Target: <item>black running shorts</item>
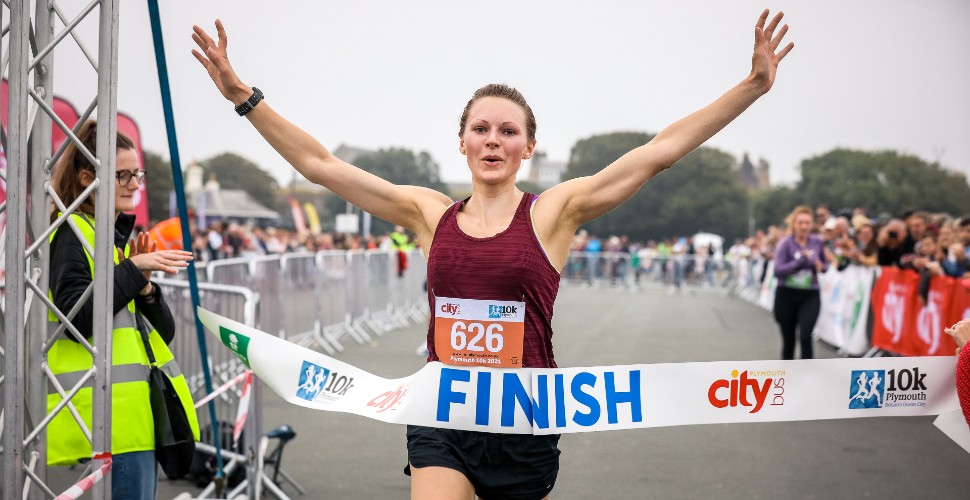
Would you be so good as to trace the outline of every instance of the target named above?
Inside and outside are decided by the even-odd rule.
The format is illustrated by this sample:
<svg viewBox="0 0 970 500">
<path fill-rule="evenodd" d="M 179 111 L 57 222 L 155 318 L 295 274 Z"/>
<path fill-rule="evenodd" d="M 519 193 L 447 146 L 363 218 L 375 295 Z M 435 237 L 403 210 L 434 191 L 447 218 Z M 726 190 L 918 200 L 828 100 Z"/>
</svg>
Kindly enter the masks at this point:
<svg viewBox="0 0 970 500">
<path fill-rule="evenodd" d="M 477 496 L 484 500 L 512 499 L 519 500 L 537 500 L 549 495 L 555 484 L 559 468 L 559 435 L 539 435 L 497 434 L 407 425 L 407 445 L 409 466 L 405 468 L 405 474 L 410 475 L 410 466 L 417 468 L 436 466 L 451 468 L 464 474 L 473 485 Z"/>
</svg>

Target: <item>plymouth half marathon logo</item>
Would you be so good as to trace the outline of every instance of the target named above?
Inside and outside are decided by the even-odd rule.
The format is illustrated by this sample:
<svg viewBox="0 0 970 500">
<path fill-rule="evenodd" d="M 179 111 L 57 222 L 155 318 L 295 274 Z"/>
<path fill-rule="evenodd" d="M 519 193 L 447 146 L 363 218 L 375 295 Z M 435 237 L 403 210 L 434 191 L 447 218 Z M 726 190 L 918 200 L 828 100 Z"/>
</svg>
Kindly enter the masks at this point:
<svg viewBox="0 0 970 500">
<path fill-rule="evenodd" d="M 918 367 L 910 369 L 874 370 L 854 370 L 851 375 L 849 409 L 883 408 L 915 406 L 920 407 L 925 406 L 927 388 L 924 380 L 927 374 L 921 374 Z"/>
<path fill-rule="evenodd" d="M 250 341 L 249 337 L 220 326 L 219 331 L 222 342 L 248 367 L 251 368 L 248 356 L 248 345 Z"/>
</svg>

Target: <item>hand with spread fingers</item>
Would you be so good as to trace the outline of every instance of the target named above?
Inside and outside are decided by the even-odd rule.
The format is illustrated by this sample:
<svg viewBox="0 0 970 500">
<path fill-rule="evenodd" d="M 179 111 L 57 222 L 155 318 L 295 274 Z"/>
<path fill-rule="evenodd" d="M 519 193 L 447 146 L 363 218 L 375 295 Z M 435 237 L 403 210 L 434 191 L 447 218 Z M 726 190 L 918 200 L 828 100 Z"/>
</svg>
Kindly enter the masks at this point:
<svg viewBox="0 0 970 500">
<path fill-rule="evenodd" d="M 192 38 L 198 46 L 201 51 L 192 49 L 192 53 L 207 71 L 210 77 L 224 97 L 237 105 L 247 100 L 253 92 L 251 88 L 243 83 L 236 74 L 229 62 L 227 52 L 228 42 L 226 32 L 221 20 L 216 20 L 215 25 L 218 39 L 218 43 L 203 29 L 197 25 L 193 26 Z"/>
<path fill-rule="evenodd" d="M 970 319 L 964 319 L 945 329 L 944 332 L 951 336 L 958 346 L 956 351 L 958 355 L 961 349 L 970 339 Z"/>
<path fill-rule="evenodd" d="M 141 231 L 143 232 L 139 232 L 135 240 L 135 245 L 129 249 L 129 258 L 133 257 L 140 254 L 151 253 L 156 251 L 157 247 L 156 243 L 152 241 L 147 232 Z M 150 280 L 152 270 L 143 270 L 143 274 L 146 279 Z"/>
<path fill-rule="evenodd" d="M 762 85 L 764 93 L 770 90 L 774 82 L 778 64 L 794 48 L 794 43 L 790 42 L 779 50 L 781 44 L 788 30 L 788 24 L 779 26 L 784 16 L 784 12 L 778 12 L 766 26 L 765 24 L 769 15 L 769 10 L 765 9 L 759 18 L 755 28 L 755 40 L 751 75 L 754 80 Z"/>
<path fill-rule="evenodd" d="M 129 258 L 136 266 L 148 278 L 153 271 L 161 271 L 167 274 L 176 274 L 179 270 L 187 267 L 193 256 L 191 252 L 180 250 L 157 250 L 154 243 L 150 243 L 147 233 L 141 233 L 138 237 L 135 247 L 129 251 Z M 120 261 L 125 259 L 118 248 Z"/>
</svg>

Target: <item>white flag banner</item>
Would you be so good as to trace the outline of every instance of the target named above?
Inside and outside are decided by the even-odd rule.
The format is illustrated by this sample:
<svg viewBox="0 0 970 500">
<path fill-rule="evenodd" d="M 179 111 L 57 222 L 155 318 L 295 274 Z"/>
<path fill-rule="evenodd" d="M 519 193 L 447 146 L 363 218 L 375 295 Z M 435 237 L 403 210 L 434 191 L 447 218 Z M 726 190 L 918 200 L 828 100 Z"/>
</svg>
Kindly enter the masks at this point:
<svg viewBox="0 0 970 500">
<path fill-rule="evenodd" d="M 764 279 L 762 280 L 758 302 L 761 307 L 768 311 L 773 311 L 775 297 L 777 285 L 777 279 L 774 274 L 774 261 L 773 259 L 769 261 L 765 271 Z"/>
<path fill-rule="evenodd" d="M 864 417 L 934 415 L 960 409 L 955 386 L 955 357 L 897 357 L 779 361 L 733 361 L 542 369 L 533 368 L 503 369 L 429 363 L 412 376 L 396 379 L 382 378 L 312 350 L 294 344 L 199 308 L 200 321 L 242 360 L 272 390 L 288 402 L 309 408 L 352 413 L 386 422 L 501 433 L 537 434 L 566 433 L 697 424 L 815 420 Z"/>
<path fill-rule="evenodd" d="M 820 301 L 820 310 L 814 333 L 815 337 L 837 348 L 841 348 L 845 345 L 842 319 L 843 311 L 843 299 L 842 295 L 844 278 L 843 273 L 837 270 L 833 263 L 825 273 L 819 273 L 817 277 L 819 285 Z"/>
<path fill-rule="evenodd" d="M 850 265 L 839 272 L 833 264 L 827 272 L 819 275 L 821 308 L 814 332 L 816 337 L 852 356 L 860 356 L 870 348 L 867 336 L 867 321 L 873 283 L 879 268 Z"/>
<path fill-rule="evenodd" d="M 863 266 L 851 265 L 844 270 L 842 314 L 841 318 L 844 343 L 841 347 L 843 352 L 852 356 L 861 356 L 869 350 L 870 344 L 867 335 L 867 326 L 873 285 L 880 268 L 875 266 Z"/>
</svg>

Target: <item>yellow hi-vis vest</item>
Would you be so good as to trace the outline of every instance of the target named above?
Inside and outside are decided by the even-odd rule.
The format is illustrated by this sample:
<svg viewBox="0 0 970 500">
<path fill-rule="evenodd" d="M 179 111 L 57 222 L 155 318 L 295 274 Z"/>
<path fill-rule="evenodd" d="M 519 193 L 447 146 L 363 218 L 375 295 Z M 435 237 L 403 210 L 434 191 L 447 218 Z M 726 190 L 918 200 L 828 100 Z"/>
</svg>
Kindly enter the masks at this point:
<svg viewBox="0 0 970 500">
<path fill-rule="evenodd" d="M 405 251 L 410 250 L 414 248 L 414 244 L 409 242 L 409 239 L 406 234 L 394 231 L 389 234 L 393 250 L 398 250 Z"/>
<path fill-rule="evenodd" d="M 112 339 L 111 454 L 155 450 L 153 417 L 150 403 L 148 377 L 150 365 L 141 335 L 137 328 L 134 299 L 114 317 Z M 47 465 L 70 465 L 92 457 L 92 445 L 66 406 L 52 419 L 47 428 Z M 82 345 L 65 337 L 71 334 L 65 330 L 48 352 L 48 365 L 66 394 L 78 382 L 93 365 L 93 357 Z M 193 401 L 185 380 L 170 350 L 153 327 L 148 337 L 158 366 L 171 380 L 186 411 L 195 439 L 199 441 L 199 430 Z M 92 378 L 71 400 L 89 433 L 92 425 Z M 73 213 L 71 216 L 93 249 L 95 236 L 93 219 Z M 51 412 L 62 399 L 52 384 L 48 383 L 47 412 Z M 48 312 L 48 339 L 60 324 L 56 316 Z M 93 257 L 85 252 L 94 279 Z M 55 238 L 56 229 L 50 236 L 50 242 Z M 123 252 L 127 256 L 129 252 L 127 244 Z M 115 264 L 120 263 L 115 252 Z"/>
</svg>

